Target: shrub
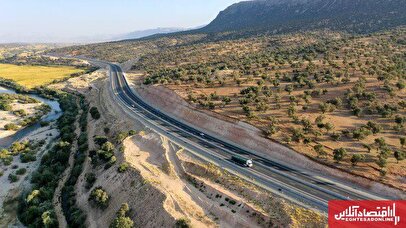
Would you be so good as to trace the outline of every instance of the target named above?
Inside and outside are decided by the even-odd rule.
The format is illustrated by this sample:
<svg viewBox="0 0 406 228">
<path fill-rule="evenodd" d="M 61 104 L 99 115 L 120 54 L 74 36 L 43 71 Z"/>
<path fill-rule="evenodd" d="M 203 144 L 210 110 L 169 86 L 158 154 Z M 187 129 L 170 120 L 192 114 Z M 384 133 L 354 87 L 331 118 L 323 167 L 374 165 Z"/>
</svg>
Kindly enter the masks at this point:
<svg viewBox="0 0 406 228">
<path fill-rule="evenodd" d="M 95 174 L 93 173 L 88 173 L 85 175 L 86 185 L 86 189 L 90 189 L 96 181 L 97 179 Z"/>
<path fill-rule="evenodd" d="M 121 132 L 117 135 L 116 139 L 117 143 L 120 143 L 124 141 L 129 135 L 129 133 L 127 132 Z"/>
<path fill-rule="evenodd" d="M 89 197 L 89 201 L 96 205 L 97 207 L 102 208 L 106 208 L 108 205 L 110 197 L 109 196 L 105 190 L 104 191 L 102 187 L 95 187 L 97 188 L 93 189 Z"/>
<path fill-rule="evenodd" d="M 189 219 L 185 218 L 181 218 L 181 219 L 176 220 L 175 227 L 178 228 L 187 228 L 191 227 L 191 221 Z"/>
<path fill-rule="evenodd" d="M 48 152 L 43 155 L 39 166 L 35 172 L 33 172 L 31 180 L 32 188 L 27 191 L 29 192 L 23 194 L 19 203 L 18 212 L 18 219 L 25 225 L 31 227 L 58 227 L 58 223 L 53 208 L 52 201 L 55 190 L 60 180 L 60 176 L 64 171 L 67 166 L 73 141 L 76 137 L 73 124 L 77 118 L 78 112 L 78 103 L 76 97 L 67 93 L 54 91 L 43 88 L 40 93 L 45 96 L 59 99 L 60 106 L 63 111 L 62 115 L 57 122 L 57 126 L 60 131 L 60 141 L 53 146 Z M 40 192 L 40 197 L 35 197 L 35 199 L 28 202 L 26 200 L 30 191 L 36 190 L 37 188 Z"/>
<path fill-rule="evenodd" d="M 106 162 L 110 160 L 110 158 L 115 154 L 112 152 L 102 150 L 98 150 L 100 151 L 97 151 L 98 157 L 101 159 Z"/>
<path fill-rule="evenodd" d="M 313 147 L 315 151 L 318 155 L 318 157 L 324 157 L 328 154 L 327 153 L 324 149 L 324 146 L 320 144 L 318 144 Z"/>
<path fill-rule="evenodd" d="M 110 228 L 132 228 L 134 225 L 134 223 L 130 217 L 126 217 L 128 216 L 129 209 L 130 210 L 128 205 L 127 203 L 123 203 L 118 212 L 116 217 L 110 226 Z"/>
<path fill-rule="evenodd" d="M 25 174 L 27 170 L 25 168 L 21 168 L 17 170 L 16 173 L 18 175 L 24 175 Z"/>
<path fill-rule="evenodd" d="M 347 152 L 347 150 L 343 148 L 338 148 L 340 149 L 336 149 L 333 151 L 334 161 L 335 159 L 338 163 L 339 162 L 346 156 Z"/>
<path fill-rule="evenodd" d="M 371 130 L 374 133 L 372 134 L 376 134 L 382 131 L 383 127 L 378 124 L 374 122 L 369 121 L 367 124 L 367 128 Z"/>
<path fill-rule="evenodd" d="M 36 158 L 35 153 L 31 152 L 27 152 L 29 153 L 21 153 L 20 155 L 20 159 L 22 163 L 26 163 L 36 161 Z"/>
<path fill-rule="evenodd" d="M 18 176 L 17 176 L 14 174 L 9 174 L 8 179 L 11 183 L 17 182 L 19 180 Z"/>
<path fill-rule="evenodd" d="M 92 107 L 89 111 L 93 119 L 97 120 L 100 119 L 101 116 L 97 108 L 98 107 Z"/>
<path fill-rule="evenodd" d="M 41 127 L 45 127 L 50 125 L 51 124 L 47 121 L 41 121 L 40 124 Z"/>
<path fill-rule="evenodd" d="M 9 124 L 4 125 L 4 129 L 8 131 L 14 131 L 18 129 L 19 128 L 18 125 L 17 125 L 13 123 L 9 123 Z"/>
<path fill-rule="evenodd" d="M 118 166 L 118 172 L 121 173 L 125 173 L 123 172 L 127 171 L 128 167 L 129 167 L 128 163 L 125 162 L 125 163 L 120 164 L 119 168 Z"/>
<path fill-rule="evenodd" d="M 114 151 L 115 147 L 111 142 L 107 142 L 103 144 L 101 148 L 101 149 L 105 151 L 110 152 Z"/>
<path fill-rule="evenodd" d="M 397 150 L 399 151 L 395 151 L 394 156 L 396 158 L 397 162 L 398 163 L 406 158 L 406 153 L 403 151 Z"/>
<path fill-rule="evenodd" d="M 100 146 L 107 142 L 108 142 L 108 140 L 106 136 L 95 136 L 94 138 L 94 142 Z"/>
<path fill-rule="evenodd" d="M 364 161 L 365 160 L 365 156 L 361 154 L 354 154 L 351 158 L 351 162 L 353 166 L 355 166 L 360 162 Z"/>
</svg>

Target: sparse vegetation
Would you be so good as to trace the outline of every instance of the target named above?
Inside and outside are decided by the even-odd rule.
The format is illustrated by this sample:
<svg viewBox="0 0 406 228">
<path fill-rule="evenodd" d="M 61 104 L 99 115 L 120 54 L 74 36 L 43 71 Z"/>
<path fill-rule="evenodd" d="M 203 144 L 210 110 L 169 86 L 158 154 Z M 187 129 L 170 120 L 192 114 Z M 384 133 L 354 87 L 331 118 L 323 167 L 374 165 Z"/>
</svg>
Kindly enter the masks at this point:
<svg viewBox="0 0 406 228">
<path fill-rule="evenodd" d="M 79 125 L 81 132 L 77 142 L 78 149 L 75 156 L 74 164 L 69 177 L 62 189 L 62 206 L 65 217 L 69 226 L 74 227 L 85 227 L 86 213 L 81 209 L 77 206 L 76 199 L 75 186 L 83 170 L 83 164 L 87 155 L 88 148 L 87 125 L 87 117 L 89 108 L 88 105 L 82 97 L 80 100 L 80 107 L 82 111 L 79 120 Z"/>
<path fill-rule="evenodd" d="M 43 155 L 39 168 L 32 174 L 31 183 L 32 185 L 31 190 L 21 195 L 21 197 L 18 208 L 18 215 L 19 219 L 23 224 L 35 227 L 57 227 L 58 225 L 53 207 L 52 200 L 54 192 L 58 184 L 61 175 L 67 166 L 71 145 L 74 141 L 76 137 L 72 123 L 74 123 L 78 114 L 78 109 L 76 97 L 67 93 L 45 90 L 41 92 L 50 97 L 59 98 L 61 108 L 64 112 L 62 116 L 58 119 L 57 125 L 60 131 L 60 141 L 53 146 L 47 154 Z"/>
<path fill-rule="evenodd" d="M 89 199 L 90 203 L 91 202 L 96 206 L 103 209 L 107 207 L 109 202 L 110 197 L 109 196 L 102 187 L 95 187 L 90 194 Z"/>
<path fill-rule="evenodd" d="M 197 42 L 193 44 L 169 47 L 155 53 L 145 55 L 132 68 L 145 72 L 144 85 L 161 84 L 175 91 L 186 100 L 198 107 L 247 122 L 261 129 L 268 138 L 287 144 L 302 153 L 323 158 L 323 162 L 338 166 L 334 161 L 339 162 L 343 170 L 380 180 L 380 175 L 373 159 L 366 159 L 362 162 L 358 162 L 358 155 L 351 161 L 353 153 L 368 150 L 371 156 L 377 157 L 382 150 L 378 153 L 365 147 L 372 144 L 375 137 L 387 138 L 387 150 L 392 151 L 387 159 L 396 160 L 393 152 L 402 149 L 397 138 L 404 137 L 406 98 L 404 87 L 405 61 L 401 54 L 406 50 L 403 42 L 405 31 L 403 28 L 371 35 L 350 37 L 343 33 L 324 32 L 254 37 L 232 40 L 221 40 L 213 42 Z M 392 177 L 386 180 L 399 186 L 395 176 L 404 175 L 400 168 L 392 168 L 387 170 Z M 350 155 L 343 158 L 333 154 L 337 144 L 346 149 Z M 396 162 L 388 162 L 390 167 L 399 167 Z M 366 170 L 349 168 L 355 164 Z"/>
<path fill-rule="evenodd" d="M 129 214 L 130 209 L 127 203 L 124 203 L 120 208 L 116 215 L 117 215 L 116 217 L 110 226 L 110 228 L 132 228 L 134 225 L 134 223 L 130 217 L 128 217 L 128 212 Z"/>
</svg>

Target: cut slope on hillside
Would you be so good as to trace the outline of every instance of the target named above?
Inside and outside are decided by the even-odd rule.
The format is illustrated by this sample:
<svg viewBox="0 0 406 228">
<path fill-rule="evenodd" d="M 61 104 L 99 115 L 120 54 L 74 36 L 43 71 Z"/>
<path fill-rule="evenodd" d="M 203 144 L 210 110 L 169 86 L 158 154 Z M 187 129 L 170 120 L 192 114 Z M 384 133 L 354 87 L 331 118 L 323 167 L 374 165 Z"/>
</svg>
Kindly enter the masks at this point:
<svg viewBox="0 0 406 228">
<path fill-rule="evenodd" d="M 171 48 L 158 54 L 144 57 L 132 68 L 146 75 L 144 84 L 162 84 L 174 91 L 197 108 L 209 110 L 238 121 L 248 122 L 263 131 L 263 136 L 288 145 L 317 161 L 404 189 L 404 168 L 405 118 L 405 60 L 402 54 L 405 50 L 405 30 L 398 30 L 388 33 L 349 38 L 338 33 L 312 33 L 244 39 Z"/>
</svg>

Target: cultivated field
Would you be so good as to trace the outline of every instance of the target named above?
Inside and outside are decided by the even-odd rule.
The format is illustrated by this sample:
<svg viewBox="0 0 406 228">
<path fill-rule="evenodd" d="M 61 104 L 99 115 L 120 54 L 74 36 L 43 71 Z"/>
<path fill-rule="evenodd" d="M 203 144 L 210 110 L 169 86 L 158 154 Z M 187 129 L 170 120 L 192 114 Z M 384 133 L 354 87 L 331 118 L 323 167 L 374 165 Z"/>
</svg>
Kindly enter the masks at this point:
<svg viewBox="0 0 406 228">
<path fill-rule="evenodd" d="M 10 79 L 15 81 L 19 84 L 27 88 L 33 88 L 39 86 L 48 84 L 56 80 L 60 80 L 69 77 L 74 74 L 79 74 L 83 72 L 83 70 L 74 67 L 60 66 L 35 66 L 25 65 L 21 66 L 9 64 L 0 64 L 0 78 Z"/>
</svg>

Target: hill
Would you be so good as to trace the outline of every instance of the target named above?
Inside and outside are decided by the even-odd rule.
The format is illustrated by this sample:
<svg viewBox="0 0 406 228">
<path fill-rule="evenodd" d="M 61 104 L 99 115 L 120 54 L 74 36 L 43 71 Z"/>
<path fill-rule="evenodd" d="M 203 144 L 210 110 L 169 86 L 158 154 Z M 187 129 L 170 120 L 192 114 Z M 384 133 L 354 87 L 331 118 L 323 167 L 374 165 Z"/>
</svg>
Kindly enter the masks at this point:
<svg viewBox="0 0 406 228">
<path fill-rule="evenodd" d="M 234 121 L 242 121 L 262 130 L 263 135 L 259 135 L 289 146 L 305 156 L 324 164 L 400 188 L 405 190 L 406 184 L 398 178 L 405 175 L 405 161 L 401 161 L 405 152 L 406 115 L 405 54 L 405 30 L 399 29 L 390 32 L 351 36 L 337 32 L 313 32 L 268 36 L 261 36 L 244 39 L 220 41 L 170 47 L 154 54 L 143 56 L 132 68 L 137 75 L 143 75 L 144 84 L 155 85 L 146 87 L 151 97 L 165 97 L 165 101 L 169 99 L 167 95 L 163 96 L 160 90 L 170 89 L 193 107 L 201 111 Z M 345 158 L 335 156 L 338 151 L 344 151 Z M 189 113 L 177 110 L 172 113 Z"/>
<path fill-rule="evenodd" d="M 406 14 L 402 13 L 406 11 L 406 5 L 404 0 L 297 0 L 257 0 L 242 2 L 232 5 L 223 11 L 209 25 L 197 31 L 203 32 L 250 31 L 267 30 L 273 33 L 281 33 L 297 31 L 320 29 L 327 29 L 344 31 L 358 33 L 368 33 L 390 28 L 405 24 L 406 18 Z"/>
<path fill-rule="evenodd" d="M 184 28 L 155 28 L 157 29 L 152 29 L 136 31 L 114 37 L 113 40 L 121 40 L 136 39 L 146 37 L 157 34 L 165 34 L 177 32 L 182 31 L 188 30 Z"/>
</svg>

